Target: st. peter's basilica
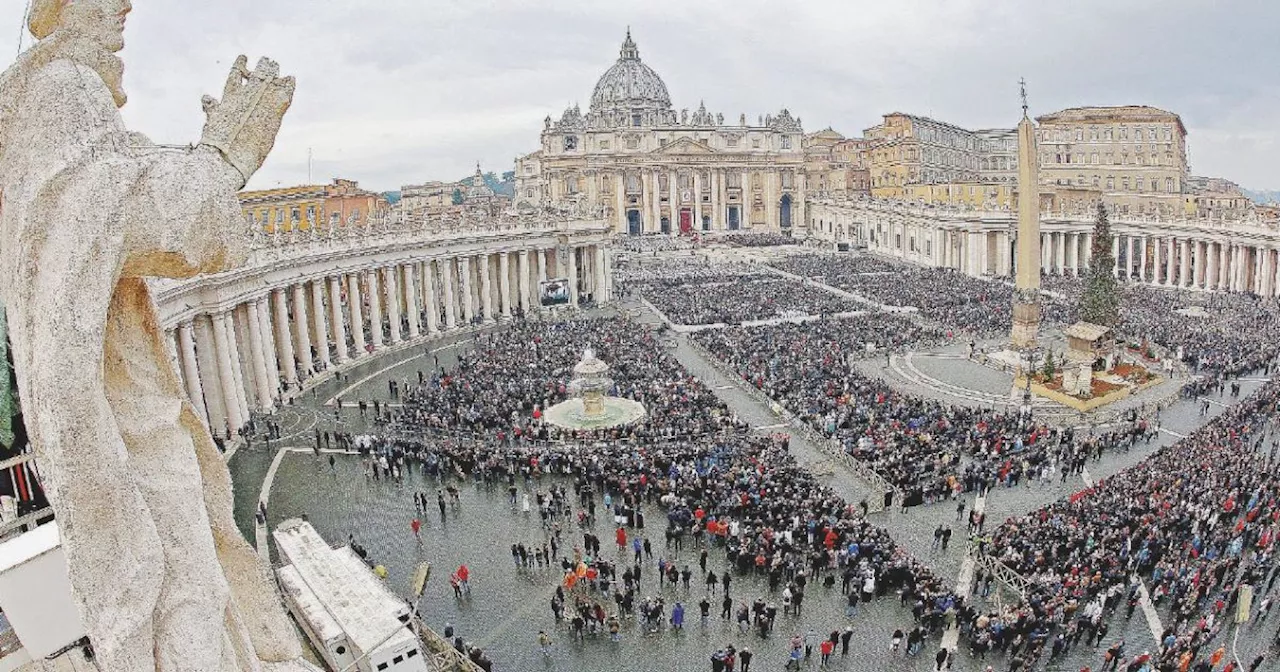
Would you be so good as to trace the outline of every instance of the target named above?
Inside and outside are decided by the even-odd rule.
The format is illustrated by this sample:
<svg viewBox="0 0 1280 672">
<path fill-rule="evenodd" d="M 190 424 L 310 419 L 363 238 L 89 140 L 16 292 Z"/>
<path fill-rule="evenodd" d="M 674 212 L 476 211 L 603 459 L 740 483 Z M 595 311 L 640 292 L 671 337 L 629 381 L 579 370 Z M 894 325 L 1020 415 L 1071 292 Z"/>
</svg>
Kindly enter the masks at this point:
<svg viewBox="0 0 1280 672">
<path fill-rule="evenodd" d="M 784 109 L 777 114 L 760 117 L 750 126 L 744 113 L 734 122 L 707 111 L 701 102 L 696 111 L 674 109 L 665 83 L 653 69 L 643 63 L 628 30 L 617 61 L 596 82 L 588 111 L 584 115 L 576 105 L 565 110 L 557 121 L 548 116 L 541 137 L 541 149 L 516 160 L 516 204 L 600 210 L 618 233 L 683 233 L 747 229 L 788 233 L 794 223 L 804 221 L 803 131 L 800 121 Z"/>
</svg>

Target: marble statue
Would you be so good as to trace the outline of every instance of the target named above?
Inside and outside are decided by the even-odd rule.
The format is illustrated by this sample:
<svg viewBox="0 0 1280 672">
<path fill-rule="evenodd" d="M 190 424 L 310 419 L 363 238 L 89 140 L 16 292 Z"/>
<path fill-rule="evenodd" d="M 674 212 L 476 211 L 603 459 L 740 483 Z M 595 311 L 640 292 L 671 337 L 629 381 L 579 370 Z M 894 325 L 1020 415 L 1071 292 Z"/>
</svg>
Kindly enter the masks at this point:
<svg viewBox="0 0 1280 672">
<path fill-rule="evenodd" d="M 118 108 L 126 103 L 119 56 L 130 0 L 34 0 L 27 25 L 37 40 L 0 77 L 0 300 L 6 307 L 16 379 L 29 435 L 59 527 L 73 593 L 101 670 L 121 671 L 305 670 L 300 648 L 265 569 L 234 525 L 230 476 L 205 426 L 188 401 L 166 351 L 145 277 L 181 278 L 231 267 L 246 248 L 236 194 L 267 156 L 294 93 L 293 78 L 278 78 L 276 64 L 263 58 L 251 72 L 242 55 L 232 68 L 220 100 L 204 97 L 205 125 L 200 143 L 184 149 L 163 149 L 125 127 Z"/>
</svg>

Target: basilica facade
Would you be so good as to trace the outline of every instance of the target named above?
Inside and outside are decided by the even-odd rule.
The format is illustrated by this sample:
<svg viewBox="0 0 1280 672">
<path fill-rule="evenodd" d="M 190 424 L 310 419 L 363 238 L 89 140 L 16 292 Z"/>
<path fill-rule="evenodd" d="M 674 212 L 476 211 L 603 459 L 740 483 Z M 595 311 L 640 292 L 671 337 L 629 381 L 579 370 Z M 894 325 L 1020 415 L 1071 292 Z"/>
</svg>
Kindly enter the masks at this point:
<svg viewBox="0 0 1280 672">
<path fill-rule="evenodd" d="M 628 30 L 617 61 L 597 81 L 586 114 L 576 105 L 565 110 L 558 120 L 546 117 L 540 150 L 516 159 L 516 205 L 600 211 L 618 234 L 667 233 L 688 235 L 702 231 L 754 230 L 786 233 L 805 220 L 805 190 L 803 132 L 800 120 L 784 108 L 776 115 L 761 116 L 750 126 L 744 113 L 735 121 L 707 111 L 702 104 L 693 112 L 673 108 L 665 83 L 652 68 L 643 63 Z"/>
</svg>

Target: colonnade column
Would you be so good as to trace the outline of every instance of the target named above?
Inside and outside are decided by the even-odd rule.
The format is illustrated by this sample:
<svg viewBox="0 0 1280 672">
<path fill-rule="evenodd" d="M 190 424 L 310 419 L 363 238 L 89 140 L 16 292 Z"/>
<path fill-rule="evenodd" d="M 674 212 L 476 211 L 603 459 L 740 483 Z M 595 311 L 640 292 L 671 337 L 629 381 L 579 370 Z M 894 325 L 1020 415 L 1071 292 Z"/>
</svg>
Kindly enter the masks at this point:
<svg viewBox="0 0 1280 672">
<path fill-rule="evenodd" d="M 401 325 L 400 294 L 400 285 L 398 276 L 398 266 L 393 265 L 383 269 L 387 314 L 390 327 L 390 344 L 395 345 L 400 343 L 402 339 Z"/>
<path fill-rule="evenodd" d="M 310 376 L 313 372 L 313 360 L 311 352 L 311 341 L 308 331 L 308 321 L 305 295 L 302 283 L 292 285 L 292 290 L 295 346 L 295 353 L 298 359 L 303 376 Z"/>
<path fill-rule="evenodd" d="M 363 315 L 363 295 L 360 288 L 360 272 L 348 274 L 348 303 L 350 315 L 352 334 L 355 350 L 352 354 L 353 358 L 363 357 L 366 353 L 365 325 Z"/>
<path fill-rule="evenodd" d="M 443 285 L 443 295 L 445 311 L 445 321 L 446 329 L 451 330 L 455 328 L 457 323 L 457 316 L 456 293 L 454 289 L 454 263 L 452 257 L 447 257 L 441 260 L 441 273 Z"/>
<path fill-rule="evenodd" d="M 1152 247 L 1153 253 L 1153 275 L 1152 280 L 1153 284 L 1163 285 L 1165 275 L 1163 270 L 1164 244 L 1162 238 L 1156 237 L 1153 241 Z"/>
<path fill-rule="evenodd" d="M 461 294 L 464 322 L 468 325 L 473 324 L 475 316 L 474 313 L 475 309 L 472 291 L 471 272 L 470 257 L 464 256 L 458 259 L 460 271 L 461 283 Z"/>
<path fill-rule="evenodd" d="M 368 288 L 369 312 L 369 319 L 371 335 L 370 343 L 374 351 L 381 350 L 385 345 L 385 336 L 383 331 L 382 310 L 381 285 L 379 281 L 379 272 L 376 268 L 365 272 Z"/>
<path fill-rule="evenodd" d="M 518 289 L 520 298 L 519 303 L 520 308 L 523 314 L 527 315 L 530 310 L 530 305 L 529 276 L 530 272 L 529 261 L 529 250 L 520 250 L 518 257 L 517 269 L 518 275 Z"/>
<path fill-rule="evenodd" d="M 1168 237 L 1168 245 L 1166 267 L 1166 284 L 1170 286 L 1175 286 L 1177 281 L 1175 280 L 1176 260 L 1177 250 L 1175 237 Z"/>
<path fill-rule="evenodd" d="M 1139 278 L 1140 282 L 1147 283 L 1148 257 L 1148 240 L 1146 236 L 1141 236 L 1138 240 L 1140 248 L 1139 251 Z"/>
<path fill-rule="evenodd" d="M 292 338 L 289 333 L 289 321 L 285 295 L 283 289 L 273 289 L 271 293 L 272 306 L 274 315 L 274 326 L 278 359 L 284 374 L 286 385 L 292 387 L 298 387 L 298 372 Z"/>
<path fill-rule="evenodd" d="M 1191 276 L 1191 286 L 1198 288 L 1206 287 L 1205 260 L 1206 250 L 1207 246 L 1205 241 L 1197 241 L 1193 243 L 1194 249 L 1193 269 Z"/>
<path fill-rule="evenodd" d="M 1066 233 L 1058 233 L 1054 235 L 1057 240 L 1055 245 L 1056 261 L 1055 269 L 1060 273 L 1065 273 L 1066 267 Z"/>
<path fill-rule="evenodd" d="M 323 278 L 317 278 L 311 282 L 313 315 L 315 330 L 315 346 L 324 369 L 330 368 L 332 363 L 329 346 L 329 336 L 324 302 L 325 282 Z"/>
<path fill-rule="evenodd" d="M 510 252 L 503 251 L 499 253 L 499 281 L 500 295 L 502 306 L 501 312 L 504 318 L 511 318 L 513 313 L 512 308 L 512 300 L 510 278 Z"/>
<path fill-rule="evenodd" d="M 330 316 L 333 328 L 333 338 L 336 350 L 336 357 L 339 364 L 347 363 L 349 357 L 342 309 L 341 294 L 341 276 L 330 276 L 328 280 L 329 290 L 329 304 Z"/>
<path fill-rule="evenodd" d="M 258 319 L 258 312 L 253 301 L 244 304 L 243 311 L 245 315 L 245 330 L 248 336 L 259 407 L 264 412 L 270 412 L 273 408 L 273 394 L 267 373 L 267 367 L 264 352 L 264 341 L 260 323 Z"/>
<path fill-rule="evenodd" d="M 180 362 L 183 374 L 185 388 L 191 403 L 197 414 L 206 424 L 210 424 L 205 402 L 202 384 L 199 374 L 195 342 L 193 336 L 193 326 L 191 321 L 184 321 L 178 326 L 177 333 Z"/>
<path fill-rule="evenodd" d="M 193 399 L 193 404 L 200 406 L 202 400 L 203 408 L 211 433 L 224 437 L 228 434 L 227 409 L 222 390 L 216 344 L 213 334 L 212 318 L 208 315 L 198 315 L 192 321 L 195 352 L 202 394 L 202 399 Z"/>
<path fill-rule="evenodd" d="M 268 293 L 252 301 L 264 345 L 264 356 L 270 386 L 273 392 L 273 398 L 278 398 L 281 390 L 280 369 L 277 353 L 277 349 L 274 343 L 274 332 L 271 319 L 270 300 Z"/>
<path fill-rule="evenodd" d="M 479 257 L 479 269 L 481 284 L 481 303 L 484 315 L 484 322 L 489 323 L 495 322 L 495 313 L 493 303 L 493 298 L 491 274 L 491 266 L 489 254 L 485 253 Z"/>
<path fill-rule="evenodd" d="M 218 373 L 227 417 L 226 428 L 229 434 L 234 434 L 243 426 L 245 418 L 238 400 L 241 393 L 237 393 L 231 346 L 227 336 L 230 332 L 226 312 L 219 312 L 212 317 L 212 332 L 217 361 Z"/>
<path fill-rule="evenodd" d="M 426 328 L 429 334 L 433 335 L 439 333 L 439 322 L 440 314 L 435 285 L 436 277 L 433 261 L 429 259 L 423 262 L 422 273 L 423 296 L 424 306 L 427 316 Z"/>
<path fill-rule="evenodd" d="M 417 261 L 403 266 L 403 272 L 404 276 L 403 289 L 408 320 L 408 336 L 411 340 L 419 338 L 421 332 L 420 327 L 421 313 L 418 301 L 418 285 L 416 278 L 415 269 Z"/>
<path fill-rule="evenodd" d="M 1183 237 L 1180 242 L 1181 251 L 1180 249 L 1181 256 L 1179 269 L 1180 271 L 1179 284 L 1181 287 L 1188 288 L 1192 286 L 1190 268 L 1191 247 L 1189 239 Z"/>
</svg>

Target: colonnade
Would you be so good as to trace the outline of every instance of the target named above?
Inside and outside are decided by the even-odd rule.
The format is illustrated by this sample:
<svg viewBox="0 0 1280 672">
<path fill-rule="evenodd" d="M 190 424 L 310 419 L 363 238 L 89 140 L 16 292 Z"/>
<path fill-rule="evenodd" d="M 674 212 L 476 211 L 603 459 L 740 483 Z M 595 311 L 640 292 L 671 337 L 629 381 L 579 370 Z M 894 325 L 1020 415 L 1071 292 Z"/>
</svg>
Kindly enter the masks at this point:
<svg viewBox="0 0 1280 672">
<path fill-rule="evenodd" d="M 237 298 L 228 305 L 188 311 L 168 332 L 171 357 L 197 412 L 217 437 L 232 437 L 257 413 L 271 412 L 288 391 L 300 389 L 306 380 L 331 368 L 378 354 L 382 350 L 471 326 L 506 320 L 540 309 L 539 283 L 560 277 L 569 281 L 568 307 L 575 308 L 588 297 L 597 304 L 612 300 L 610 258 L 604 245 L 581 245 L 476 252 L 374 262 L 303 277 Z"/>
</svg>

